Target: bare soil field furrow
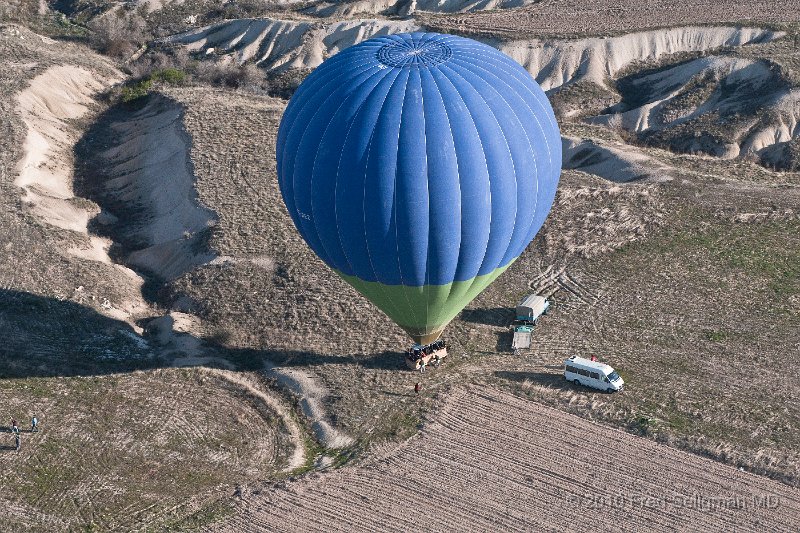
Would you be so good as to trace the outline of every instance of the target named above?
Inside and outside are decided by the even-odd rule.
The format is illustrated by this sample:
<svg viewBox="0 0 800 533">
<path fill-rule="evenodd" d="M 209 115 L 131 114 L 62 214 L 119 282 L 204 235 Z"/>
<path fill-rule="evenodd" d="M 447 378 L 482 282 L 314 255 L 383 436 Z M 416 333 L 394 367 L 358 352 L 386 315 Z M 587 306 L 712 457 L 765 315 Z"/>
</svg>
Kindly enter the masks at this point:
<svg viewBox="0 0 800 533">
<path fill-rule="evenodd" d="M 337 522 L 342 518 L 343 509 L 339 498 L 341 493 L 315 492 L 310 493 L 304 492 L 291 499 L 283 501 L 281 508 L 293 513 L 292 509 L 298 505 L 304 508 L 308 513 L 298 513 L 298 518 L 292 520 L 294 526 L 301 530 L 308 528 L 321 531 L 326 530 L 329 524 Z M 387 512 L 382 503 L 393 498 L 397 498 L 397 494 L 387 491 L 384 484 L 383 491 L 369 493 L 369 498 L 365 495 L 362 487 L 356 486 L 352 487 L 346 498 L 350 506 L 375 509 L 377 514 L 381 515 L 382 521 L 385 525 L 381 530 L 402 532 L 413 528 L 415 524 L 407 519 L 405 513 L 400 509 L 394 509 L 394 512 Z M 359 528 L 368 527 L 369 521 L 362 520 L 360 514 L 348 514 L 345 519 L 348 526 Z M 313 504 L 306 507 L 304 503 L 308 498 Z M 410 502 L 409 506 L 416 505 L 416 502 Z"/>
<path fill-rule="evenodd" d="M 677 479 L 690 480 L 707 485 L 707 493 L 722 498 L 730 487 L 724 475 L 728 467 L 711 462 L 708 469 L 699 469 L 692 463 L 675 462 L 669 448 L 660 446 L 661 453 L 654 453 L 648 461 L 650 467 L 658 471 L 670 471 Z M 652 449 L 654 443 L 638 438 L 631 444 L 629 435 L 620 431 L 609 432 L 601 447 L 594 448 L 596 452 L 616 456 L 624 456 L 629 453 L 646 452 Z M 615 472 L 620 478 L 620 484 L 624 486 L 628 483 L 642 485 L 643 492 L 655 494 L 661 487 L 664 481 L 656 477 L 650 478 L 642 476 L 641 468 L 637 468 L 637 464 L 621 461 L 615 465 Z M 584 438 L 585 434 L 581 426 L 560 428 L 558 433 L 550 438 L 558 441 L 550 449 L 557 450 L 569 450 L 575 441 Z M 582 456 L 571 457 L 561 453 L 555 453 L 551 460 L 556 461 L 565 461 L 564 466 L 580 471 L 581 462 L 586 458 Z M 735 526 L 737 518 L 721 515 L 713 517 L 702 515 L 693 519 L 695 523 L 700 524 L 704 522 L 719 525 L 720 519 Z M 753 475 L 745 475 L 740 479 L 744 489 L 763 490 L 761 483 L 763 478 Z M 689 500 L 693 494 L 691 484 L 683 490 L 674 485 L 673 492 Z M 800 507 L 800 492 L 796 492 L 785 498 L 794 505 Z M 517 416 L 524 412 L 524 403 L 520 399 L 514 414 Z M 488 432 L 492 431 L 491 423 L 485 427 Z M 524 416 L 520 424 L 527 423 Z M 777 497 L 778 493 L 766 491 Z"/>
<path fill-rule="evenodd" d="M 561 440 L 551 450 L 543 449 L 530 457 L 509 456 L 505 458 L 496 458 L 491 450 L 483 452 L 482 439 L 488 434 L 498 431 L 490 424 L 471 426 L 465 431 L 461 428 L 465 441 L 472 443 L 469 447 L 449 448 L 446 455 L 437 457 L 434 452 L 426 455 L 427 464 L 461 465 L 462 469 L 478 470 L 482 479 L 511 490 L 511 494 L 527 485 L 535 485 L 543 498 L 549 496 L 555 501 L 562 500 L 566 497 L 577 497 L 592 490 L 591 480 L 575 478 L 560 474 L 554 470 L 537 466 L 536 462 L 554 463 L 561 462 L 565 470 L 581 472 L 582 459 L 571 457 L 566 451 L 579 435 L 565 431 Z M 653 523 L 671 524 L 674 520 L 654 511 Z M 629 481 L 632 485 L 640 477 L 636 471 L 629 473 Z M 526 425 L 526 420 L 522 419 L 516 423 L 522 427 L 535 427 L 541 424 Z M 570 510 L 562 514 L 567 524 L 573 515 Z M 489 469 L 474 468 L 474 464 L 491 464 Z M 444 448 L 448 448 L 448 440 L 437 440 L 436 444 L 441 444 Z M 510 442 L 515 440 L 511 434 L 503 437 Z M 524 442 L 517 440 L 518 445 L 524 445 Z M 682 472 L 688 476 L 694 472 Z M 625 480 L 621 480 L 622 485 L 628 484 Z M 663 465 L 666 470 L 672 465 Z M 655 483 L 651 483 L 654 488 L 658 489 Z M 615 450 L 623 454 L 625 450 Z"/>
<path fill-rule="evenodd" d="M 534 460 L 524 462 L 513 456 L 503 462 L 490 452 L 484 453 L 477 452 L 473 454 L 464 453 L 457 456 L 452 454 L 448 457 L 436 456 L 433 452 L 427 459 L 433 461 L 437 461 L 447 468 L 457 468 L 462 471 L 466 471 L 467 481 L 456 480 L 457 484 L 467 486 L 482 483 L 491 483 L 502 487 L 501 492 L 508 491 L 512 494 L 520 490 L 526 490 L 533 484 L 537 485 L 543 495 L 554 497 L 583 494 L 592 487 L 588 482 L 566 476 L 560 475 L 555 471 L 532 464 L 524 464 L 539 461 L 554 461 L 563 460 L 563 456 L 548 456 L 544 454 L 536 454 Z M 473 467 L 476 462 L 487 466 L 483 468 Z M 532 473 L 539 474 L 532 477 Z M 446 445 L 444 441 L 439 444 Z"/>
<path fill-rule="evenodd" d="M 476 509 L 480 516 L 471 517 L 473 523 L 479 521 L 484 522 L 483 530 L 495 527 L 512 527 L 524 519 L 524 510 L 510 508 L 502 502 L 506 496 L 512 496 L 513 492 L 506 495 L 495 495 L 497 502 L 488 506 L 481 492 L 482 482 L 471 483 L 467 486 L 454 484 L 454 479 L 438 469 L 425 469 L 417 473 L 411 473 L 407 476 L 392 476 L 403 481 L 403 493 L 389 491 L 371 492 L 372 498 L 360 497 L 367 487 L 372 488 L 370 484 L 364 484 L 364 478 L 358 478 L 358 486 L 349 488 L 360 493 L 348 493 L 344 499 L 376 510 L 385 519 L 391 519 L 390 523 L 399 530 L 404 530 L 394 519 L 400 512 L 400 516 L 409 517 L 405 507 L 428 507 L 427 498 L 421 496 L 431 492 L 430 479 L 436 479 L 452 489 L 446 494 L 436 493 L 435 509 L 454 509 L 465 508 Z M 439 515 L 436 529 L 446 530 L 461 529 L 464 525 L 450 515 Z M 294 501 L 295 505 L 304 506 L 302 502 L 310 498 L 324 500 L 331 495 L 328 491 L 318 494 L 301 493 L 303 498 Z M 406 506 L 391 512 L 387 511 L 386 500 L 402 498 Z M 329 513 L 330 504 L 325 503 L 323 513 L 330 518 Z M 409 527 L 414 527 L 413 520 L 409 520 Z M 333 509 L 342 510 L 333 503 Z M 570 522 L 568 516 L 564 523 Z"/>
<path fill-rule="evenodd" d="M 479 520 L 485 520 L 489 524 L 505 528 L 512 528 L 526 517 L 524 509 L 509 507 L 507 501 L 525 487 L 522 483 L 508 483 L 508 479 L 483 469 L 464 468 L 464 464 L 446 460 L 433 454 L 419 454 L 413 464 L 418 470 L 406 472 L 396 478 L 404 480 L 403 492 L 388 492 L 391 497 L 403 499 L 408 506 L 421 505 L 425 507 L 429 505 L 428 499 L 421 495 L 435 494 L 436 507 L 474 509 L 480 516 Z M 495 497 L 489 501 L 485 497 L 481 488 L 486 485 L 495 487 Z M 436 479 L 449 489 L 445 492 L 432 489 L 430 479 Z M 453 476 L 453 472 L 467 470 L 466 475 Z M 401 507 L 400 511 L 408 520 L 413 521 Z M 449 526 L 459 528 L 460 524 L 454 523 Z M 392 514 L 387 510 L 386 515 Z M 421 464 L 428 465 L 422 468 Z"/>
<path fill-rule="evenodd" d="M 406 512 L 405 508 L 396 506 L 386 507 L 384 502 L 404 496 L 386 488 L 382 479 L 378 481 L 382 486 L 381 490 L 367 493 L 366 488 L 370 486 L 375 487 L 378 483 L 366 485 L 359 494 L 354 494 L 352 500 L 358 505 L 373 509 L 382 516 L 382 521 L 385 525 L 382 529 L 386 531 L 392 531 L 400 533 L 410 531 L 419 526 L 418 522 Z M 342 510 L 333 502 L 329 507 L 328 521 L 320 524 L 323 529 L 331 522 L 335 523 Z M 423 498 L 408 497 L 406 503 L 408 507 L 420 506 L 425 507 L 432 505 L 427 499 Z M 362 520 L 360 515 L 356 514 L 350 517 L 354 527 L 369 527 L 369 520 Z M 437 502 L 438 506 L 452 505 L 456 502 L 444 500 Z M 330 494 L 336 503 L 336 494 Z"/>
<path fill-rule="evenodd" d="M 392 524 L 392 530 L 405 531 L 418 525 L 418 520 L 407 512 L 407 508 L 422 508 L 433 512 L 438 508 L 453 509 L 464 507 L 479 509 L 481 514 L 486 516 L 486 526 L 510 527 L 514 523 L 502 517 L 510 512 L 500 501 L 488 506 L 480 494 L 480 485 L 477 481 L 445 493 L 436 492 L 434 506 L 425 495 L 431 495 L 430 479 L 438 479 L 449 486 L 454 481 L 448 474 L 448 469 L 443 469 L 429 458 L 420 458 L 420 462 L 427 461 L 428 468 L 420 468 L 418 462 L 406 464 L 404 471 L 392 471 L 391 478 L 403 480 L 403 490 L 399 492 L 385 483 L 385 472 L 366 473 L 360 472 L 353 476 L 353 483 L 346 488 L 346 495 L 342 495 L 340 488 L 336 485 L 319 487 L 279 496 L 283 508 L 288 500 L 294 506 L 305 508 L 307 501 L 315 502 L 312 506 L 313 512 L 328 518 L 320 525 L 334 523 L 342 518 L 341 499 L 372 510 L 380 516 L 382 524 Z M 460 528 L 458 521 L 447 520 L 439 526 L 443 529 Z M 358 516 L 347 516 L 346 520 L 361 523 Z M 391 506 L 386 502 L 395 502 Z M 476 516 L 475 520 L 484 520 Z"/>
<path fill-rule="evenodd" d="M 293 505 L 298 505 L 302 506 L 302 498 L 288 502 L 274 502 L 274 510 L 289 512 L 289 516 L 287 516 L 286 525 L 291 525 L 297 528 L 302 528 L 304 521 L 312 528 L 314 524 L 318 528 L 324 527 L 324 524 L 341 513 L 341 508 L 337 509 L 330 507 L 325 504 L 325 497 L 319 498 L 321 502 L 316 508 L 302 509 L 297 513 L 298 517 L 288 509 Z"/>
<path fill-rule="evenodd" d="M 565 427 L 560 429 L 557 435 L 549 435 L 553 431 L 546 426 L 541 426 L 538 431 L 529 431 L 537 438 L 548 436 L 553 443 L 552 452 L 539 457 L 555 461 L 560 461 L 564 467 L 579 471 L 584 457 L 577 455 L 571 455 L 569 451 L 573 443 L 585 437 L 582 428 Z M 676 464 L 663 454 L 655 453 L 649 459 L 649 463 L 655 468 L 662 468 L 673 472 L 681 479 L 696 478 L 713 483 L 720 482 L 716 477 L 698 471 L 694 465 Z M 643 440 L 632 443 L 626 442 L 626 434 L 620 432 L 617 439 L 613 434 L 603 442 L 602 448 L 595 447 L 593 452 L 614 455 L 621 455 L 646 451 L 652 449 L 652 443 Z M 638 465 L 622 462 L 615 466 L 615 473 L 624 484 L 625 479 L 634 480 L 652 487 L 659 487 L 660 483 L 656 480 L 649 480 L 641 477 L 641 470 Z M 556 477 L 560 474 L 550 470 L 540 470 Z M 588 488 L 588 483 L 579 483 L 584 488 Z M 552 450 L 540 450 L 545 453 Z M 526 422 L 521 420 L 521 425 Z"/>
<path fill-rule="evenodd" d="M 430 495 L 430 478 L 436 478 L 445 483 L 464 480 L 454 480 L 448 471 L 435 463 L 425 463 L 431 466 L 424 469 L 411 469 L 408 463 L 403 471 L 395 471 L 391 473 L 391 477 L 404 480 L 403 491 L 398 491 L 393 487 L 387 486 L 385 482 L 386 473 L 382 471 L 378 472 L 370 472 L 365 475 L 358 475 L 352 488 L 354 499 L 372 503 L 380 507 L 380 512 L 385 517 L 399 520 L 408 524 L 411 528 L 416 520 L 405 512 L 405 507 L 427 507 L 429 503 L 428 499 L 422 495 Z M 465 505 L 464 500 L 451 493 L 442 493 L 435 496 L 439 506 L 445 507 Z M 326 491 L 326 496 L 336 496 L 338 488 L 335 484 Z M 399 505 L 388 507 L 382 504 L 387 501 L 396 501 Z M 466 486 L 474 483 L 465 483 Z M 471 485 L 470 489 L 476 489 Z"/>
<path fill-rule="evenodd" d="M 659 446 L 648 461 L 653 468 L 672 471 L 680 479 L 692 479 L 707 485 L 707 491 L 724 493 L 728 485 L 724 478 L 719 474 L 729 468 L 712 462 L 711 468 L 699 470 L 691 463 L 675 462 L 670 449 L 665 446 Z M 552 450 L 568 450 L 575 441 L 583 438 L 585 431 L 581 425 L 560 427 L 558 434 L 553 434 L 549 426 L 540 424 L 530 411 L 526 411 L 524 401 L 520 400 L 514 411 L 517 426 L 526 427 L 526 436 L 540 438 L 547 436 L 553 443 Z M 608 433 L 601 448 L 595 448 L 596 452 L 613 455 L 635 454 L 645 452 L 652 449 L 653 443 L 643 439 L 637 439 L 632 442 L 627 433 L 617 431 Z M 463 420 L 460 425 L 450 424 L 451 429 L 458 428 L 467 435 L 477 438 L 502 428 L 502 422 L 496 423 L 491 419 L 485 423 Z M 637 465 L 625 462 L 621 462 L 615 466 L 615 473 L 622 478 L 627 478 L 656 487 L 660 486 L 660 479 L 644 479 Z M 487 419 L 491 413 L 491 404 L 483 402 L 489 398 L 479 395 L 475 398 L 481 400 L 469 409 L 464 404 L 465 412 L 483 412 Z M 572 457 L 561 452 L 553 453 L 553 460 L 565 461 L 565 466 L 578 467 L 582 457 Z M 762 478 L 755 475 L 748 475 L 741 478 L 741 484 L 746 488 L 760 488 Z M 506 431 L 504 435 L 505 439 L 516 442 L 520 445 L 525 443 Z M 800 506 L 800 493 L 788 496 L 793 504 Z M 676 486 L 674 490 L 681 493 L 680 487 Z M 690 492 L 686 491 L 684 495 L 689 496 Z"/>
<path fill-rule="evenodd" d="M 354 469 L 344 469 L 291 483 L 285 488 L 250 496 L 242 502 L 234 519 L 220 529 L 234 530 L 250 520 L 265 528 L 326 530 L 346 528 L 359 532 L 384 527 L 396 518 L 434 530 L 470 528 L 474 530 L 519 529 L 555 529 L 574 526 L 576 512 L 602 530 L 629 528 L 645 531 L 696 527 L 713 531 L 731 530 L 752 531 L 764 530 L 791 531 L 800 523 L 800 490 L 616 430 L 504 393 L 484 388 L 470 388 L 464 393 L 454 393 L 419 434 L 394 451 Z M 413 505 L 416 499 L 434 493 L 437 506 Z M 620 469 L 623 464 L 636 465 L 629 469 Z"/>
<path fill-rule="evenodd" d="M 374 512 L 380 519 L 379 524 L 392 524 L 392 530 L 401 532 L 418 527 L 420 523 L 436 523 L 430 530 L 463 530 L 464 524 L 458 518 L 439 512 L 443 509 L 472 509 L 470 516 L 470 526 L 482 530 L 508 530 L 520 522 L 520 512 L 509 507 L 501 502 L 493 502 L 488 504 L 481 494 L 481 487 L 477 485 L 470 487 L 468 493 L 461 492 L 445 497 L 423 479 L 404 480 L 410 481 L 404 492 L 386 491 L 378 498 L 360 501 L 357 499 L 353 500 Z M 370 517 L 352 524 L 374 530 L 377 517 Z M 430 478 L 436 477 L 444 484 L 448 484 L 449 479 L 436 476 L 434 472 L 426 472 Z M 337 517 L 333 516 L 327 524 L 336 523 Z M 440 514 L 445 516 L 436 519 L 428 518 Z M 400 516 L 405 517 L 401 523 L 397 521 Z M 424 472 L 418 477 L 425 478 Z M 409 508 L 414 510 L 409 514 Z M 420 512 L 424 518 L 419 517 Z"/>
</svg>

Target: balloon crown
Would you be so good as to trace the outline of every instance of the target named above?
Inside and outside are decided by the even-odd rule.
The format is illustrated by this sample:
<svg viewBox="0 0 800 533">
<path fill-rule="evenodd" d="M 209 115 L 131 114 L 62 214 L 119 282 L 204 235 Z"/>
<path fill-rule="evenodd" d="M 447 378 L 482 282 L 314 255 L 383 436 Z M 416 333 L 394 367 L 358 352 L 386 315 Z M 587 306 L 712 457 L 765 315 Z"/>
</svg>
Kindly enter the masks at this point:
<svg viewBox="0 0 800 533">
<path fill-rule="evenodd" d="M 452 55 L 452 49 L 446 43 L 430 40 L 421 42 L 412 38 L 408 39 L 397 40 L 380 48 L 376 55 L 378 61 L 387 66 L 397 68 L 419 67 L 428 68 L 436 66 L 449 60 Z"/>
</svg>

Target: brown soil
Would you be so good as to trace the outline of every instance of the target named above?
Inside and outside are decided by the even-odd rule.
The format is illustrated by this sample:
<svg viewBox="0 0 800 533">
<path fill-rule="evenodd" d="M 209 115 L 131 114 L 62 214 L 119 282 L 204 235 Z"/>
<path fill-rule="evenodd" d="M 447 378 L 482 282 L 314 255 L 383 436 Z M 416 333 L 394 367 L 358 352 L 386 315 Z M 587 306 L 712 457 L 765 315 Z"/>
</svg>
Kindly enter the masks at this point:
<svg viewBox="0 0 800 533">
<path fill-rule="evenodd" d="M 622 144 L 625 132 L 564 120 L 564 133 L 623 156 L 670 179 L 615 184 L 572 169 L 563 174 L 556 203 L 540 235 L 516 263 L 449 326 L 445 334 L 452 347 L 444 367 L 421 375 L 403 370 L 402 353 L 409 339 L 325 267 L 300 239 L 282 204 L 275 175 L 274 142 L 285 101 L 228 90 L 191 87 L 163 90 L 175 115 L 167 122 L 184 140 L 152 166 L 156 171 L 189 157 L 192 171 L 179 190 L 216 215 L 190 250 L 213 261 L 174 270 L 172 281 L 147 279 L 147 308 L 132 316 L 147 334 L 107 312 L 142 296 L 121 266 L 77 256 L 70 249 L 94 250 L 88 235 L 49 225 L 22 200 L 25 192 L 14 183 L 27 129 L 13 98 L 52 66 L 71 65 L 109 79 L 116 74 L 109 62 L 77 45 L 42 39 L 27 30 L 0 26 L 0 54 L 11 74 L 0 78 L 0 115 L 4 117 L 0 159 L 0 287 L 0 371 L 4 378 L 0 399 L 19 419 L 39 410 L 44 432 L 23 440 L 23 452 L 0 455 L 8 475 L 0 503 L 13 517 L 32 516 L 45 528 L 157 529 L 221 519 L 240 483 L 264 486 L 261 495 L 250 495 L 233 522 L 218 525 L 241 530 L 261 528 L 379 529 L 437 524 L 439 529 L 474 528 L 574 529 L 576 508 L 607 530 L 617 514 L 628 529 L 705 528 L 780 529 L 797 524 L 797 486 L 800 481 L 800 414 L 795 406 L 800 388 L 785 375 L 800 349 L 799 174 L 773 172 L 745 161 L 726 161 Z M 535 13 L 548 13 L 550 33 L 586 34 L 593 16 L 587 3 L 565 11 L 563 3 L 543 2 L 525 10 L 481 14 L 473 29 L 491 25 L 494 33 L 540 32 Z M 630 388 L 624 395 L 607 395 L 565 384 L 559 373 L 563 357 L 593 353 L 620 369 Z M 534 349 L 514 358 L 510 353 L 510 308 L 530 291 L 554 296 L 554 311 L 534 330 Z M 661 3 L 648 10 L 619 5 L 621 18 L 595 31 L 611 33 L 688 19 L 688 8 L 679 6 L 668 19 Z M 295 475 L 316 467 L 338 466 L 363 452 L 363 463 L 279 487 L 267 486 L 289 467 Z M 561 98 L 568 113 L 591 97 L 599 107 L 617 95 L 587 84 Z M 762 5 L 692 8 L 711 22 L 746 17 Z M 160 138 L 130 129 L 131 166 L 141 169 L 143 146 L 158 146 Z M 748 54 L 767 53 L 782 65 L 795 65 L 789 40 L 780 45 L 750 46 Z M 265 364 L 297 404 L 287 409 L 257 373 Z M 240 372 L 188 370 L 132 371 L 175 363 L 236 367 Z M 406 442 L 439 397 L 444 404 L 421 435 Z M 322 449 L 337 442 L 341 434 L 356 441 L 348 450 Z M 686 495 L 699 495 L 713 510 L 686 506 Z M 163 421 L 178 428 L 174 442 L 156 429 Z M 180 458 L 183 479 L 151 464 L 173 465 Z M 419 494 L 442 493 L 430 506 L 418 504 Z M 710 498 L 744 498 L 744 510 Z M 95 212 L 108 208 L 76 197 L 75 202 Z M 692 450 L 720 460 L 714 463 L 673 448 Z M 231 433 L 232 421 L 241 414 L 246 429 Z M 780 12 L 796 18 L 795 4 L 785 4 Z M 597 469 L 598 448 L 612 450 Z M 765 9 L 763 18 L 779 21 L 784 16 Z M 424 385 L 419 399 L 411 392 L 416 381 Z M 149 327 L 157 322 L 167 327 L 163 336 Z M 626 429 L 629 433 L 595 425 L 595 421 Z M 63 124 L 87 132 L 85 122 Z M 102 104 L 87 103 L 89 118 Z"/>
<path fill-rule="evenodd" d="M 284 467 L 295 445 L 272 404 L 242 376 L 229 380 L 223 372 L 203 369 L 170 369 L 103 377 L 39 380 L 6 380 L 0 394 L 4 416 L 15 416 L 21 424 L 21 450 L 13 451 L 14 440 L 4 420 L 0 429 L 0 468 L 8 475 L 0 499 L 0 506 L 20 509 L 19 520 L 32 511 L 39 517 L 26 522 L 24 529 L 37 531 L 74 530 L 89 528 L 129 530 L 172 522 L 233 492 L 235 485 L 255 481 Z M 30 416 L 39 417 L 39 432 L 28 432 Z"/>
<path fill-rule="evenodd" d="M 546 0 L 523 8 L 449 15 L 428 15 L 421 18 L 421 22 L 429 28 L 439 31 L 472 34 L 514 36 L 524 35 L 547 36 L 604 35 L 646 29 L 680 26 L 732 23 L 790 23 L 800 19 L 800 2 L 786 2 L 778 3 L 766 0 L 743 3 L 737 0 L 704 0 L 700 2 L 674 2 L 659 0 L 644 3 L 636 0 L 565 1 L 561 0 Z"/>
<path fill-rule="evenodd" d="M 418 437 L 383 455 L 377 455 L 358 468 L 315 476 L 246 498 L 218 531 L 320 531 L 343 530 L 355 531 L 462 530 L 482 531 L 515 530 L 563 531 L 587 527 L 593 530 L 682 530 L 793 531 L 800 520 L 800 490 L 581 419 L 565 413 L 491 389 L 469 388 L 452 391 Z"/>
</svg>

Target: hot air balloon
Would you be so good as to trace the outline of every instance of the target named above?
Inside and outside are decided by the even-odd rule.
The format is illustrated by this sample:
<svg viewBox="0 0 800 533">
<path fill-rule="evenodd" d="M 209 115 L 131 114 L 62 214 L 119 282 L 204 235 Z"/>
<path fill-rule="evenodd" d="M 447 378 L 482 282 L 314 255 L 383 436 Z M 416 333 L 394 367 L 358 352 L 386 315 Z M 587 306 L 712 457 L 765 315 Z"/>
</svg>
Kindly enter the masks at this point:
<svg viewBox="0 0 800 533">
<path fill-rule="evenodd" d="M 322 62 L 296 90 L 283 115 L 277 139 L 277 173 L 284 202 L 299 233 L 321 260 L 399 325 L 420 345 L 434 342 L 453 318 L 517 259 L 540 229 L 553 203 L 561 166 L 561 140 L 554 114 L 545 94 L 524 68 L 498 50 L 470 39 L 437 33 L 413 33 L 376 37 L 349 48 Z"/>
</svg>

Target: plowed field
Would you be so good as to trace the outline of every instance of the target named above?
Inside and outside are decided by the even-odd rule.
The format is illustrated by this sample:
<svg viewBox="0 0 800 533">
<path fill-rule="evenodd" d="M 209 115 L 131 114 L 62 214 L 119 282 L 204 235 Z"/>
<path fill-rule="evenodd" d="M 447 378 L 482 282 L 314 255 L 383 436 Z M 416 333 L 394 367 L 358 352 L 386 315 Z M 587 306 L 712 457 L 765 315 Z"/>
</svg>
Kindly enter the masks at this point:
<svg viewBox="0 0 800 533">
<path fill-rule="evenodd" d="M 453 392 L 419 436 L 355 469 L 348 468 L 302 480 L 246 498 L 235 517 L 220 526 L 222 530 L 237 531 L 380 531 L 434 530 L 439 531 L 571 530 L 589 524 L 593 530 L 618 530 L 795 531 L 800 527 L 800 490 L 570 415 L 508 394 L 484 388 L 471 388 Z"/>
</svg>

